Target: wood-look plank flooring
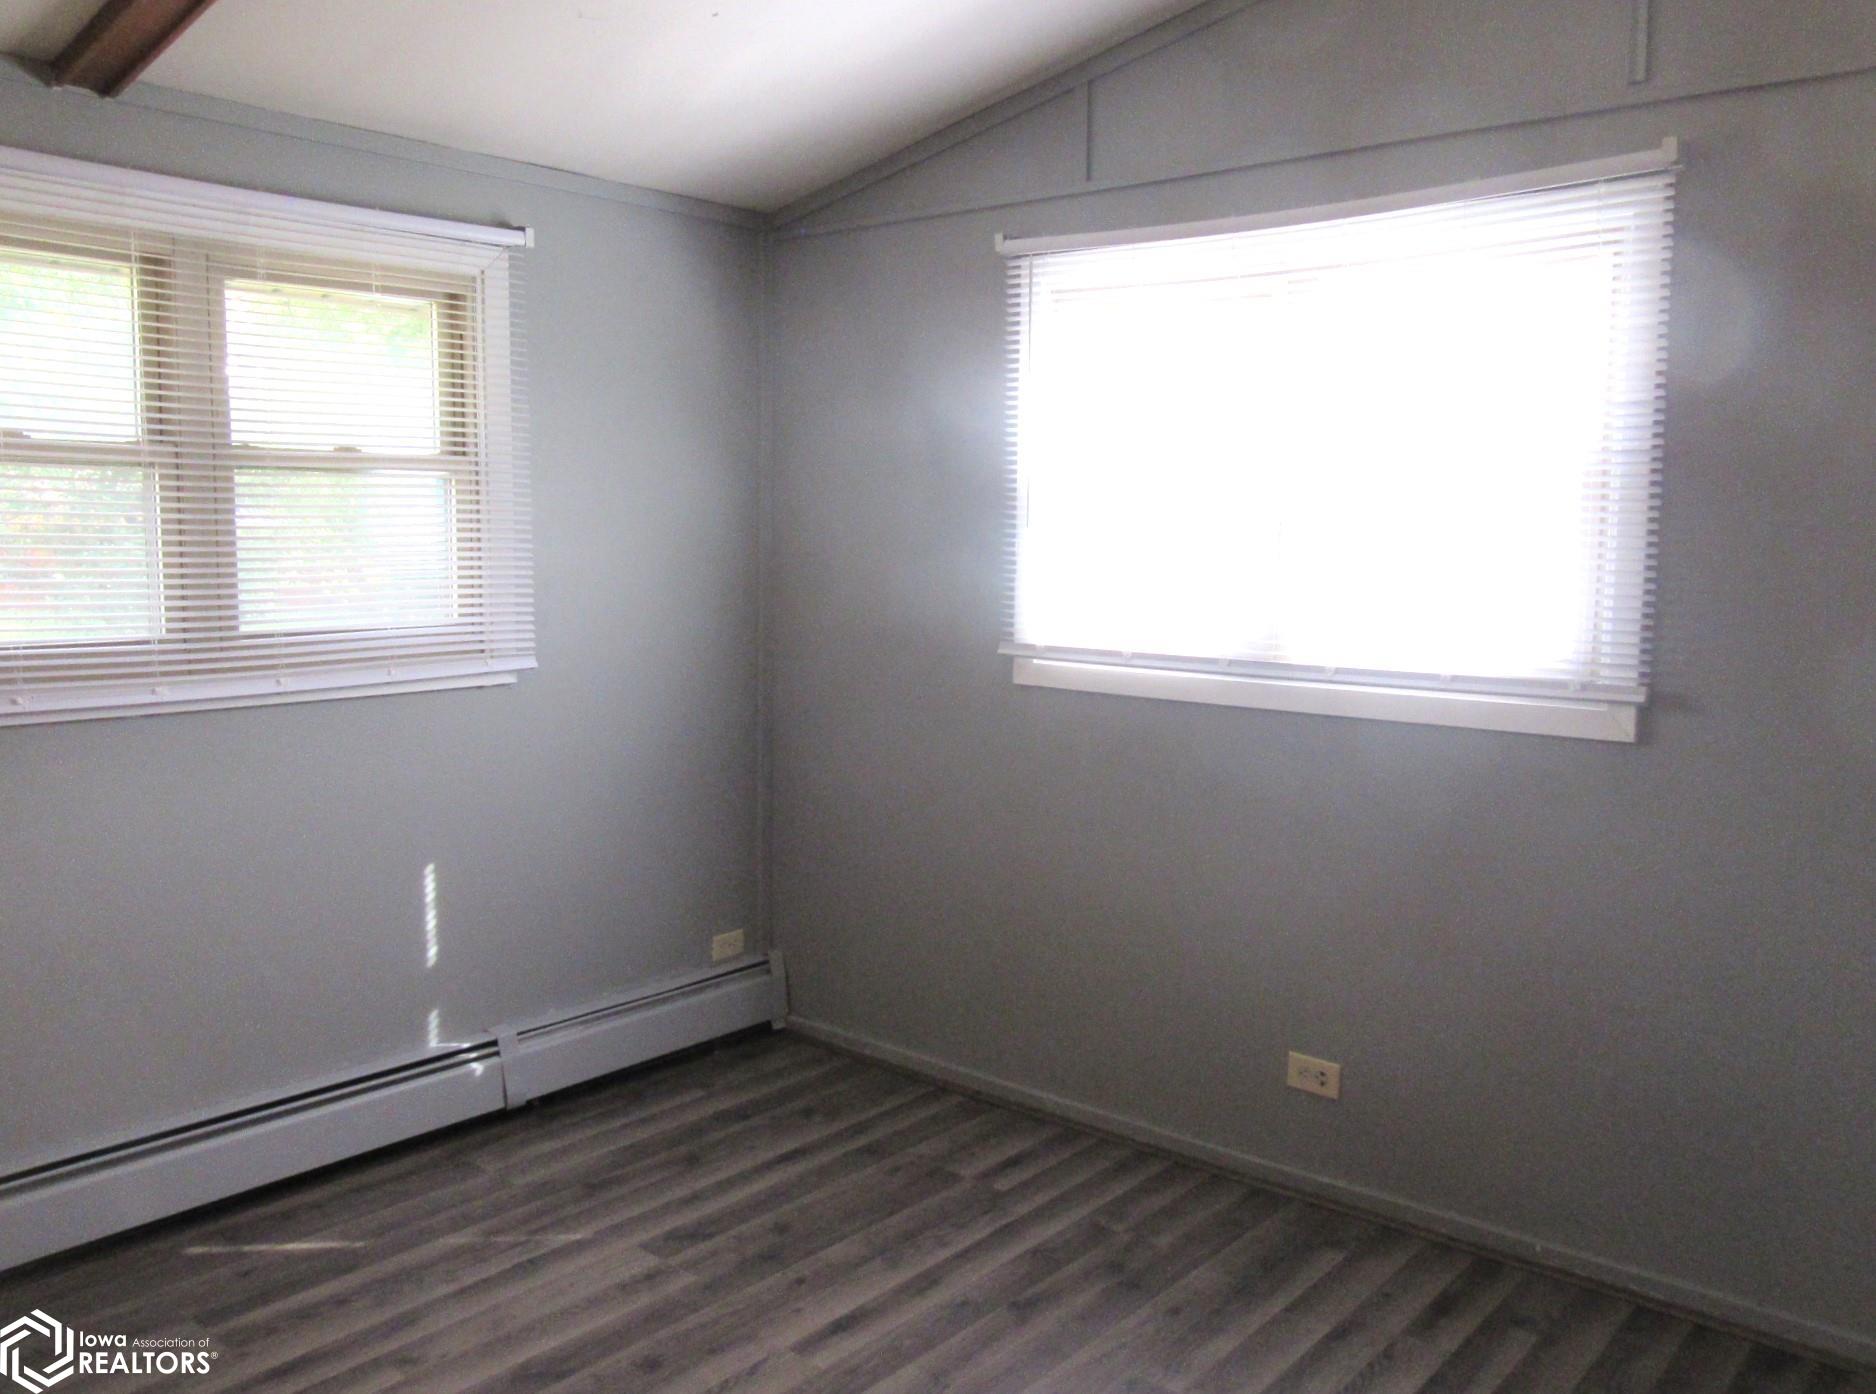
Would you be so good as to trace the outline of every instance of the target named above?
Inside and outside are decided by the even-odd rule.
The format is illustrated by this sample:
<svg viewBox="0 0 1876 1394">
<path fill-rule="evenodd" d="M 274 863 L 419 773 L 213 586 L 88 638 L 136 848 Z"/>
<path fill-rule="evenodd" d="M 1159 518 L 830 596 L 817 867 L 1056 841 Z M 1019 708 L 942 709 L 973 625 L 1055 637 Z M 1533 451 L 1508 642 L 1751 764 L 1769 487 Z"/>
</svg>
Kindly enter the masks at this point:
<svg viewBox="0 0 1876 1394">
<path fill-rule="evenodd" d="M 790 1036 L 762 1034 L 632 1073 L 0 1276 L 0 1317 L 38 1307 L 85 1331 L 211 1338 L 218 1360 L 208 1377 L 112 1377 L 108 1388 L 423 1394 L 518 1390 L 579 1394 L 1253 1394 L 1876 1394 L 1876 1382 L 1546 1275 L 1522 1270 L 850 1059 Z"/>
</svg>

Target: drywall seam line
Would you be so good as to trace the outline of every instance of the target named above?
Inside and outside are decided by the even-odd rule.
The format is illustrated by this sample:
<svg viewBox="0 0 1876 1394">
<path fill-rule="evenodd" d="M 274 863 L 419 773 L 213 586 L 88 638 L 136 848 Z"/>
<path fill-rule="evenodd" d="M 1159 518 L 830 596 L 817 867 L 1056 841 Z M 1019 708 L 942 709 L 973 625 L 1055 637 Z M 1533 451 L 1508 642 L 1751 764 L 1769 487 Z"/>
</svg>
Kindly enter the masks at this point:
<svg viewBox="0 0 1876 1394">
<path fill-rule="evenodd" d="M 1633 0 L 1629 82 L 1633 85 L 1646 84 L 1652 77 L 1652 0 Z"/>
<path fill-rule="evenodd" d="M 791 1013 L 787 1025 L 808 1039 L 888 1067 L 1204 1165 L 1225 1174 L 1407 1229 L 1446 1244 L 1556 1274 L 1761 1341 L 1768 1341 L 1829 1362 L 1876 1366 L 1876 1341 L 1847 1329 L 1815 1322 L 1656 1273 L 1536 1239 L 1529 1235 L 1233 1149 L 1221 1147 L 1122 1114 L 1118 1114 Z"/>
<path fill-rule="evenodd" d="M 800 240 L 1014 208 L 1034 206 L 1114 192 L 1162 187 L 1332 158 L 1414 146 L 1433 142 L 1516 130 L 1621 113 L 1643 113 L 1683 103 L 1720 97 L 1744 95 L 1809 84 L 1852 80 L 1876 75 L 1876 65 L 1841 71 L 1634 101 L 1617 102 L 1584 110 L 1540 115 L 1473 127 L 1468 127 L 1145 178 L 1109 180 L 1048 192 L 1034 192 L 1006 198 L 959 203 L 904 213 L 879 215 L 805 227 L 771 229 L 776 239 Z"/>
</svg>

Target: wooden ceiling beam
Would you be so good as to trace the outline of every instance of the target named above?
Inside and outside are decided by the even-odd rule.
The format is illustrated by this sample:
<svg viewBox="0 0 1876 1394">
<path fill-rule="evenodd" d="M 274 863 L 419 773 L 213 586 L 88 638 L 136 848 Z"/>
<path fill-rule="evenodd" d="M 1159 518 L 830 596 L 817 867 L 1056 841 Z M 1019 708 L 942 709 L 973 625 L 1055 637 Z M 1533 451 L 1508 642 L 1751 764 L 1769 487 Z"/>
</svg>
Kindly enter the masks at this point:
<svg viewBox="0 0 1876 1394">
<path fill-rule="evenodd" d="M 51 64 L 53 85 L 80 87 L 106 97 L 119 95 L 162 53 L 213 4 L 215 0 L 108 0 Z"/>
</svg>

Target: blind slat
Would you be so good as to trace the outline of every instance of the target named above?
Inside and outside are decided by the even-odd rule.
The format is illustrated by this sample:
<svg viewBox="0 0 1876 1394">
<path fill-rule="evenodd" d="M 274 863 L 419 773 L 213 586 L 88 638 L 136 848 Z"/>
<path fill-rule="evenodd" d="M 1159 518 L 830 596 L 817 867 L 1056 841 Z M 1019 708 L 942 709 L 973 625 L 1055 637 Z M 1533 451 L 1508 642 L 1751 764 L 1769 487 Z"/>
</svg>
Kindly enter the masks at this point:
<svg viewBox="0 0 1876 1394">
<path fill-rule="evenodd" d="M 518 259 L 512 248 L 448 236 L 449 226 L 334 212 L 165 181 L 127 187 L 108 169 L 88 183 L 71 166 L 0 161 L 0 722 L 158 706 L 426 681 L 513 671 L 533 665 L 532 571 Z"/>
</svg>

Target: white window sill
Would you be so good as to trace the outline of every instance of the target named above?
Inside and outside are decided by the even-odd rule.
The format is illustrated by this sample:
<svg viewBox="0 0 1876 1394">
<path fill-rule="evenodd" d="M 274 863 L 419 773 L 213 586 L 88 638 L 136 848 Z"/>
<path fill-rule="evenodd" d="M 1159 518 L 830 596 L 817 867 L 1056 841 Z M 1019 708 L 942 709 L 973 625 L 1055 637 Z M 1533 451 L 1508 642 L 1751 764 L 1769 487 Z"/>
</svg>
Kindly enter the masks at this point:
<svg viewBox="0 0 1876 1394">
<path fill-rule="evenodd" d="M 225 691 L 213 691 L 214 683 L 197 687 L 167 695 L 145 688 L 141 696 L 127 692 L 80 697 L 47 695 L 39 706 L 19 699 L 0 701 L 0 727 L 217 710 L 412 693 L 511 685 L 517 682 L 518 672 L 509 669 L 484 672 L 396 678 L 374 683 L 360 683 L 354 675 L 304 675 L 299 681 L 307 685 L 281 690 L 255 690 L 254 683 L 230 683 Z"/>
<path fill-rule="evenodd" d="M 1017 685 L 1302 713 L 1630 743 L 1637 739 L 1637 708 L 1626 703 L 1404 689 L 1127 667 L 1015 656 L 1012 676 Z"/>
</svg>

